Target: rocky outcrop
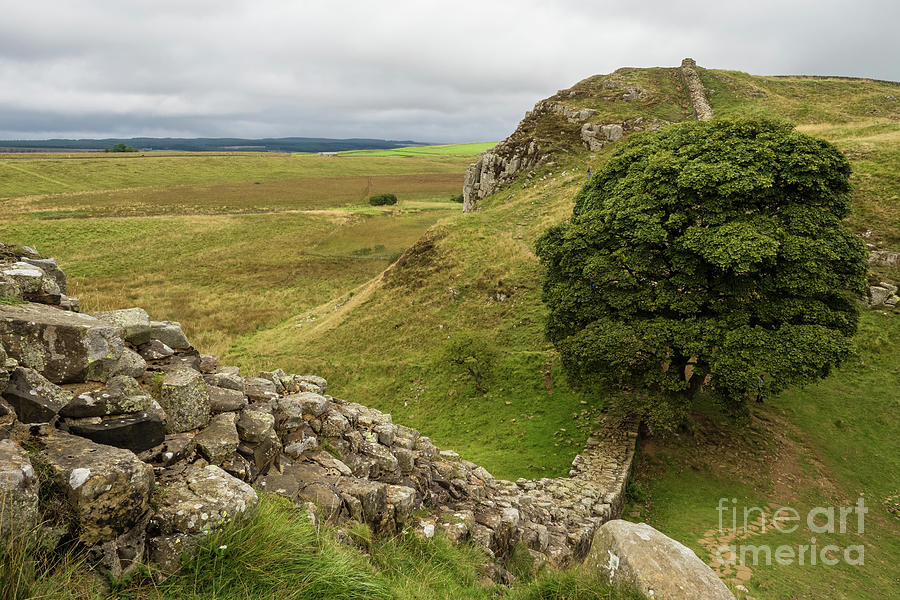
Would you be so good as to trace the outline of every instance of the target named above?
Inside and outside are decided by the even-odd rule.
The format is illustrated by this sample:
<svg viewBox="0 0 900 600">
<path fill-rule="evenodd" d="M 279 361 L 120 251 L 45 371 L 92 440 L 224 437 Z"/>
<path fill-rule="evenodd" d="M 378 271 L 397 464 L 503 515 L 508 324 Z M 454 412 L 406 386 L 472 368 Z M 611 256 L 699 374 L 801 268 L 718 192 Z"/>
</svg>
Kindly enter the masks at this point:
<svg viewBox="0 0 900 600">
<path fill-rule="evenodd" d="M 696 62 L 690 58 L 686 58 L 682 60 L 681 69 L 682 78 L 692 106 L 695 116 L 698 121 L 705 121 L 713 118 L 713 110 L 708 101 L 705 89 L 696 70 Z"/>
<path fill-rule="evenodd" d="M 897 306 L 900 299 L 897 294 L 898 286 L 891 283 L 882 281 L 876 285 L 869 286 L 868 291 L 868 302 L 870 306 L 882 306 L 893 307 Z"/>
<path fill-rule="evenodd" d="M 599 151 L 609 142 L 617 141 L 629 133 L 643 131 L 655 131 L 668 124 L 668 122 L 654 118 L 636 117 L 619 123 L 584 123 L 581 128 L 581 139 L 586 148 L 592 151 Z"/>
<path fill-rule="evenodd" d="M 584 563 L 586 568 L 598 573 L 611 583 L 630 586 L 650 598 L 663 598 L 669 600 L 734 600 L 734 596 L 710 568 L 698 558 L 692 550 L 643 523 L 637 524 L 621 520 L 612 520 L 600 527 L 595 534 L 590 552 Z"/>
<path fill-rule="evenodd" d="M 618 122 L 596 122 L 598 109 L 574 105 L 559 100 L 577 101 L 579 91 L 571 90 L 567 93 L 561 92 L 553 99 L 540 101 L 525 116 L 512 135 L 478 157 L 466 170 L 463 189 L 463 212 L 471 212 L 476 209 L 478 202 L 514 180 L 519 173 L 534 170 L 552 161 L 556 146 L 561 140 L 540 137 L 534 133 L 539 130 L 549 131 L 563 139 L 563 145 L 582 143 L 590 151 L 598 151 L 607 143 L 614 142 L 631 132 L 656 129 L 668 123 L 658 119 L 638 117 Z M 614 74 L 603 81 L 600 87 L 608 94 L 612 91 L 617 92 L 607 99 L 614 101 L 631 102 L 645 98 L 647 91 L 639 86 L 627 83 Z"/>
</svg>

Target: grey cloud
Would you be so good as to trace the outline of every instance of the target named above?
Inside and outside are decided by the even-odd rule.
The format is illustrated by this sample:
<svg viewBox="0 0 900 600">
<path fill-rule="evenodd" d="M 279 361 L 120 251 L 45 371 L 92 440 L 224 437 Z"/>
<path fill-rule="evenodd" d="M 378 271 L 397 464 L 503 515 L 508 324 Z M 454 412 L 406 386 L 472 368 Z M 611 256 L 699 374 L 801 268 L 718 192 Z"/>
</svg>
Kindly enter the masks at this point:
<svg viewBox="0 0 900 600">
<path fill-rule="evenodd" d="M 437 141 L 496 140 L 506 136 L 533 103 L 588 76 L 624 66 L 671 66 L 690 55 L 705 66 L 768 74 L 828 74 L 900 80 L 899 45 L 893 31 L 900 12 L 894 0 L 776 2 L 771 0 L 742 3 L 686 1 L 607 2 L 522 0 L 518 2 L 406 0 L 381 3 L 347 0 L 286 2 L 275 0 L 33 1 L 26 3 L 0 0 L 0 136 L 23 138 L 124 135 L 377 137 Z"/>
</svg>

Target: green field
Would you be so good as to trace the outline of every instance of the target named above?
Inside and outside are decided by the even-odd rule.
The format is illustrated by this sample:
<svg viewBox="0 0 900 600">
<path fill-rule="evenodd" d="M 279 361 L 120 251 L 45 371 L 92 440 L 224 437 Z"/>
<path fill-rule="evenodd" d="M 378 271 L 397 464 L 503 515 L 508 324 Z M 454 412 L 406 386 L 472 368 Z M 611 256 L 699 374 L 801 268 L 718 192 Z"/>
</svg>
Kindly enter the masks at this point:
<svg viewBox="0 0 900 600">
<path fill-rule="evenodd" d="M 495 146 L 497 142 L 487 142 L 483 143 L 475 143 L 405 147 L 393 149 L 363 150 L 343 151 L 338 153 L 339 156 L 372 156 L 387 157 L 410 156 L 466 156 L 471 157 L 487 150 Z"/>
<path fill-rule="evenodd" d="M 457 157 L 375 158 L 294 157 L 276 154 L 114 156 L 106 155 L 14 155 L 0 155 L 0 236 L 4 242 L 31 245 L 65 265 L 72 295 L 80 298 L 86 311 L 133 306 L 145 307 L 155 318 L 181 321 L 197 347 L 208 353 L 225 354 L 235 337 L 273 326 L 294 314 L 342 295 L 377 275 L 439 219 L 459 212 L 460 205 L 448 199 L 459 192 L 466 160 Z M 368 195 L 382 192 L 396 193 L 401 201 L 392 207 L 369 207 Z"/>
</svg>

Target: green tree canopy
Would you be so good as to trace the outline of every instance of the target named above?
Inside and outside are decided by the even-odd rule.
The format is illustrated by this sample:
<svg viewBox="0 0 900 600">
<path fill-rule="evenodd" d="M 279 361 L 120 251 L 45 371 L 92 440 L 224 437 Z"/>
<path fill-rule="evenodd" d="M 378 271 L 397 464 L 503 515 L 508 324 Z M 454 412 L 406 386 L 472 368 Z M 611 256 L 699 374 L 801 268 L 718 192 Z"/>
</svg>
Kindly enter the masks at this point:
<svg viewBox="0 0 900 600">
<path fill-rule="evenodd" d="M 651 403 L 683 409 L 702 385 L 728 408 L 738 408 L 756 388 L 760 373 L 768 375 L 770 392 L 823 377 L 849 354 L 858 319 L 856 298 L 864 292 L 866 270 L 865 245 L 842 224 L 850 209 L 849 163 L 834 146 L 794 131 L 790 125 L 763 120 L 689 122 L 630 138 L 576 196 L 572 219 L 547 231 L 537 242 L 537 252 L 546 267 L 542 298 L 550 310 L 546 332 L 560 353 L 570 381 L 587 386 L 604 383 L 618 389 L 648 392 Z"/>
</svg>

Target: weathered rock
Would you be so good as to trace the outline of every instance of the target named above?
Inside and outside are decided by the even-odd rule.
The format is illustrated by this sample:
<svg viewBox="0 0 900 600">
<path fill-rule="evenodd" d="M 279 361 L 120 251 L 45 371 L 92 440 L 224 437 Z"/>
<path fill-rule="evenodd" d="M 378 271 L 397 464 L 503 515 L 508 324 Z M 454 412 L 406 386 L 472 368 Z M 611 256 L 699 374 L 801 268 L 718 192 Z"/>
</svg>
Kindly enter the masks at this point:
<svg viewBox="0 0 900 600">
<path fill-rule="evenodd" d="M 193 439 L 196 434 L 187 432 L 182 433 L 172 434 L 165 435 L 163 442 L 159 445 L 151 449 L 140 454 L 139 458 L 145 462 L 150 462 L 158 464 L 165 467 L 185 460 L 189 460 L 194 456 L 195 446 Z"/>
<path fill-rule="evenodd" d="M 130 451 L 98 444 L 84 438 L 60 432 L 56 432 L 43 440 L 44 453 L 54 472 L 54 476 L 66 491 L 67 498 L 76 518 L 76 534 L 80 542 L 90 545 L 115 539 L 138 523 L 149 509 L 149 495 L 154 479 L 153 468 L 142 462 Z"/>
<path fill-rule="evenodd" d="M 164 441 L 165 433 L 165 421 L 160 411 L 146 411 L 138 413 L 103 417 L 91 417 L 66 421 L 66 427 L 69 433 L 92 440 L 97 443 L 130 450 L 136 453 L 142 452 L 158 445 Z"/>
<path fill-rule="evenodd" d="M 23 256 L 19 261 L 39 268 L 43 272 L 44 278 L 52 279 L 62 294 L 67 294 L 66 274 L 60 268 L 55 258 L 43 259 L 39 259 Z"/>
<path fill-rule="evenodd" d="M 274 385 L 271 381 L 256 377 L 258 378 L 248 378 L 244 379 L 244 392 L 251 402 L 265 402 L 274 400 L 279 398 Z"/>
<path fill-rule="evenodd" d="M 294 394 L 278 398 L 275 412 L 276 426 L 280 432 L 287 433 L 303 425 L 305 421 L 304 417 L 311 418 L 320 416 L 328 409 L 328 402 L 323 396 L 308 392 L 302 392 L 298 394 Z"/>
<path fill-rule="evenodd" d="M 20 300 L 24 297 L 22 291 L 19 285 L 10 277 L 6 275 L 0 269 L 0 297 L 15 298 Z"/>
<path fill-rule="evenodd" d="M 224 371 L 228 367 L 222 367 L 217 373 L 211 374 L 205 374 L 204 377 L 208 385 L 238 391 L 244 393 L 245 388 L 243 379 L 237 371 L 233 373 Z"/>
<path fill-rule="evenodd" d="M 152 340 L 139 346 L 139 352 L 140 356 L 147 361 L 158 361 L 169 357 L 174 354 L 174 350 L 159 340 Z"/>
<path fill-rule="evenodd" d="M 215 373 L 218 366 L 218 358 L 214 356 L 204 354 L 200 354 L 199 359 L 198 370 L 202 373 L 207 374 L 211 374 Z"/>
<path fill-rule="evenodd" d="M 137 344 L 144 342 L 134 342 L 135 339 L 141 339 L 149 334 L 151 329 L 149 316 L 146 311 L 141 308 L 130 308 L 110 311 L 98 312 L 90 313 L 90 315 L 104 322 L 114 326 L 119 327 L 124 331 L 123 336 L 127 341 Z"/>
<path fill-rule="evenodd" d="M 700 560 L 692 550 L 643 523 L 637 524 L 621 520 L 612 520 L 601 526 L 594 536 L 592 547 L 584 564 L 589 569 L 595 571 L 612 583 L 622 583 L 635 588 L 643 594 L 657 598 L 693 600 L 699 598 L 711 600 L 734 600 L 734 596 L 710 568 Z"/>
<path fill-rule="evenodd" d="M 240 441 L 235 424 L 237 417 L 236 413 L 222 413 L 212 417 L 207 427 L 195 436 L 194 441 L 200 454 L 212 464 L 221 465 L 233 457 Z"/>
<path fill-rule="evenodd" d="M 386 501 L 393 506 L 395 518 L 398 524 L 402 524 L 409 521 L 413 513 L 418 507 L 416 490 L 409 487 L 398 485 L 388 485 L 385 490 L 386 492 Z"/>
<path fill-rule="evenodd" d="M 238 451 L 245 457 L 252 462 L 258 473 L 265 473 L 277 461 L 282 451 L 282 444 L 276 432 L 273 430 L 267 433 L 259 442 L 242 442 L 238 447 Z"/>
<path fill-rule="evenodd" d="M 0 543 L 11 531 L 26 532 L 37 526 L 39 522 L 38 502 L 39 484 L 28 456 L 23 449 L 10 440 L 0 440 Z"/>
<path fill-rule="evenodd" d="M 883 305 L 893 294 L 891 289 L 880 284 L 880 285 L 869 287 L 869 304 L 872 306 L 876 306 Z"/>
<path fill-rule="evenodd" d="M 210 409 L 208 391 L 205 381 L 199 372 L 185 368 L 180 368 L 164 376 L 158 387 L 158 395 L 157 399 L 165 411 L 168 419 L 167 426 L 167 433 L 178 433 L 205 426 L 209 422 L 210 416 Z"/>
<path fill-rule="evenodd" d="M 125 347 L 117 363 L 110 371 L 110 376 L 122 375 L 126 375 L 133 378 L 141 377 L 147 367 L 146 361 L 137 353 L 129 348 Z"/>
<path fill-rule="evenodd" d="M 58 412 L 61 416 L 72 418 L 99 417 L 110 415 L 119 415 L 147 411 L 158 406 L 149 393 L 141 387 L 134 378 L 124 375 L 118 375 L 109 380 L 105 388 L 80 394 L 74 398 Z"/>
<path fill-rule="evenodd" d="M 155 536 L 168 536 L 176 534 L 197 534 L 207 532 L 223 524 L 228 519 L 251 515 L 258 503 L 257 495 L 249 485 L 230 475 L 215 465 L 202 467 L 192 464 L 181 470 L 164 473 L 160 478 L 160 484 L 153 497 L 157 508 L 148 526 L 148 534 Z"/>
<path fill-rule="evenodd" d="M 336 487 L 347 504 L 352 516 L 357 508 L 361 510 L 359 520 L 372 524 L 380 524 L 387 504 L 386 485 L 382 483 L 351 477 L 341 477 L 336 484 Z M 353 502 L 351 498 L 358 502 Z"/>
<path fill-rule="evenodd" d="M 35 293 L 40 291 L 44 274 L 41 269 L 24 262 L 17 262 L 2 268 L 2 274 L 14 282 L 23 294 Z"/>
<path fill-rule="evenodd" d="M 43 305 L 30 303 L 17 306 L 0 305 L 0 339 L 9 354 L 24 366 L 34 369 L 54 383 L 82 382 L 86 380 L 106 381 L 118 362 L 124 349 L 119 329 L 90 316 L 58 309 Z"/>
<path fill-rule="evenodd" d="M 3 396 L 15 410 L 19 420 L 24 423 L 33 423 L 50 422 L 72 399 L 72 394 L 53 384 L 38 372 L 30 368 L 18 367 L 13 372 L 6 387 Z"/>
<path fill-rule="evenodd" d="M 705 121 L 713 118 L 713 110 L 707 99 L 705 89 L 696 70 L 696 62 L 690 58 L 685 58 L 682 62 L 681 69 L 682 77 L 690 99 L 694 112 L 695 116 L 698 121 Z"/>
<path fill-rule="evenodd" d="M 129 337 L 129 341 L 138 346 L 148 343 L 152 340 L 158 340 L 170 348 L 177 350 L 186 350 L 192 348 L 179 323 L 167 321 L 150 321 L 149 326 L 149 330 L 139 333 L 134 333 Z"/>
<path fill-rule="evenodd" d="M 211 413 L 215 414 L 227 412 L 239 411 L 248 406 L 248 399 L 241 391 L 209 385 L 208 391 Z"/>
<path fill-rule="evenodd" d="M 241 413 L 236 425 L 238 434 L 241 440 L 248 442 L 259 442 L 270 436 L 274 429 L 275 420 L 274 416 L 266 412 L 249 409 L 244 409 Z"/>
</svg>

